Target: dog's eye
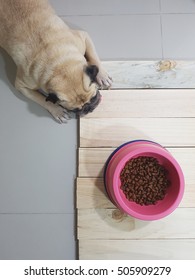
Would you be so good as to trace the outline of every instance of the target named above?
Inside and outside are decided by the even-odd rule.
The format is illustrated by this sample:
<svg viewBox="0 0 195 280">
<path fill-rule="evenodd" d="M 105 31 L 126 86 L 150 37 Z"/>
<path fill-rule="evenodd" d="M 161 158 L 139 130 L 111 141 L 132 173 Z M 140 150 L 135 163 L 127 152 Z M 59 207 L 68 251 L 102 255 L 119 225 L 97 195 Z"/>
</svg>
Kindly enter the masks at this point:
<svg viewBox="0 0 195 280">
<path fill-rule="evenodd" d="M 47 97 L 46 96 L 46 101 L 49 101 L 55 104 L 58 100 L 59 102 L 59 99 L 55 93 L 49 93 Z"/>
<path fill-rule="evenodd" d="M 87 75 L 89 76 L 92 82 L 92 83 L 96 81 L 96 77 L 99 71 L 98 67 L 95 65 L 91 65 L 87 67 L 86 70 Z"/>
</svg>

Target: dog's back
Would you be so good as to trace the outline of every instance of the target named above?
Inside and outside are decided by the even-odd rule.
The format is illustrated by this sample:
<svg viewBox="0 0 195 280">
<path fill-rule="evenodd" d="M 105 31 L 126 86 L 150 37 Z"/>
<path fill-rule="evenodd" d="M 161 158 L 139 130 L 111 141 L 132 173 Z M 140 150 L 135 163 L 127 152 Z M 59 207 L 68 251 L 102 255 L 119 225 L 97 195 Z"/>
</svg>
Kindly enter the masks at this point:
<svg viewBox="0 0 195 280">
<path fill-rule="evenodd" d="M 0 46 L 6 49 L 6 50 L 12 57 L 13 48 L 14 46 L 18 47 L 22 47 L 22 44 L 28 44 L 30 48 L 31 42 L 37 42 L 32 37 L 37 36 L 39 32 L 39 26 L 42 26 L 44 29 L 44 23 L 49 21 L 48 14 L 50 14 L 52 19 L 55 14 L 51 6 L 49 5 L 47 0 L 0 0 Z M 19 46 L 19 42 L 21 45 Z"/>
<path fill-rule="evenodd" d="M 0 0 L 0 23 L 1 21 L 0 28 L 0 43 L 6 40 L 9 36 L 10 32 L 13 34 L 19 27 L 20 26 L 25 23 L 27 18 L 29 18 L 29 16 L 35 12 L 36 14 L 37 9 L 44 11 L 44 9 L 48 9 L 47 2 L 49 1 L 45 0 Z"/>
</svg>

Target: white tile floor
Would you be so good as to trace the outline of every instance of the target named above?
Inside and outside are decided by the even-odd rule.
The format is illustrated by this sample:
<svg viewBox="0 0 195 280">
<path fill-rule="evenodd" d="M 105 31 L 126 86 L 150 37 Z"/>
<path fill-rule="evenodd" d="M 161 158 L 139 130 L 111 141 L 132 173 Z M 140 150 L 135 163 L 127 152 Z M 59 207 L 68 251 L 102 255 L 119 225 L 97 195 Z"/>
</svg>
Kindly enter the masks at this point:
<svg viewBox="0 0 195 280">
<path fill-rule="evenodd" d="M 162 25 L 163 47 L 163 55 L 165 58 L 182 59 L 191 59 L 193 60 L 195 56 L 195 43 L 194 34 L 195 18 L 195 14 L 163 14 L 162 17 Z M 194 0 L 194 4 L 195 6 L 195 2 Z"/>
<path fill-rule="evenodd" d="M 13 87 L 13 83 L 16 69 L 12 61 L 4 52 L 0 50 L 0 90 L 1 94 L 0 111 L 0 226 L 0 259 L 76 259 L 76 253 L 74 225 L 74 182 L 76 174 L 77 123 L 75 118 L 65 125 L 57 125 L 42 108 L 21 96 Z M 89 32 L 94 41 L 101 59 L 105 60 L 164 59 L 168 58 L 179 59 L 195 59 L 195 0 L 114 0 L 84 1 L 74 0 L 51 0 L 52 5 L 62 17 L 73 26 L 83 29 Z"/>
<path fill-rule="evenodd" d="M 160 0 L 161 10 L 162 13 L 173 13 L 171 14 L 179 13 L 177 14 L 184 13 L 195 13 L 195 1 L 193 0 Z"/>
<path fill-rule="evenodd" d="M 124 15 L 82 16 L 76 16 L 72 17 L 68 16 L 63 18 L 72 25 L 75 23 L 83 29 L 88 31 L 92 37 L 95 44 L 98 52 L 101 58 L 107 60 L 145 59 L 158 59 L 162 57 L 161 34 L 161 25 L 160 16 L 155 14 L 147 15 L 128 15 Z"/>
</svg>

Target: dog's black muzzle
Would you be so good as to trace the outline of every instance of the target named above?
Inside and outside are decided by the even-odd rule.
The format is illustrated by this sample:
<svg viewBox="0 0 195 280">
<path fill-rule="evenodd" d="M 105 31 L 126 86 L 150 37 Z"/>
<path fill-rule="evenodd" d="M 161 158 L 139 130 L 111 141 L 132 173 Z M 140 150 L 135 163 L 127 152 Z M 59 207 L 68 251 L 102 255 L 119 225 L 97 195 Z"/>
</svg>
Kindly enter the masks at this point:
<svg viewBox="0 0 195 280">
<path fill-rule="evenodd" d="M 91 98 L 90 102 L 85 104 L 82 108 L 83 109 L 77 109 L 77 108 L 73 110 L 70 110 L 75 113 L 79 116 L 83 116 L 91 112 L 97 107 L 101 100 L 101 95 L 99 91 L 97 89 L 97 92 L 95 96 Z"/>
</svg>

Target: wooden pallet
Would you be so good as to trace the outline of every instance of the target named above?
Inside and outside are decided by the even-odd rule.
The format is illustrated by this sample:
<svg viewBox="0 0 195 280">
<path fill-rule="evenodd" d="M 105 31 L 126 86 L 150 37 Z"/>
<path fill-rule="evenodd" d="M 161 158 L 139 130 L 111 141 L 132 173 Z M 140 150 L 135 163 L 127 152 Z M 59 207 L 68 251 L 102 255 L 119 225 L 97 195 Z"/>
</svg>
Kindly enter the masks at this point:
<svg viewBox="0 0 195 280">
<path fill-rule="evenodd" d="M 92 113 L 80 119 L 80 137 L 78 161 L 79 161 L 77 184 L 77 226 L 79 259 L 195 259 L 195 253 L 195 91 L 191 89 L 130 89 L 128 90 L 116 90 L 102 91 L 103 100 L 97 109 Z M 166 147 L 179 162 L 185 177 L 185 192 L 182 202 L 172 214 L 161 220 L 148 222 L 135 219 L 123 213 L 112 204 L 106 195 L 103 182 L 103 172 L 105 163 L 108 157 L 115 148 L 125 142 L 137 139 L 145 139 L 155 141 Z"/>
</svg>

